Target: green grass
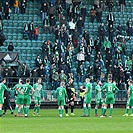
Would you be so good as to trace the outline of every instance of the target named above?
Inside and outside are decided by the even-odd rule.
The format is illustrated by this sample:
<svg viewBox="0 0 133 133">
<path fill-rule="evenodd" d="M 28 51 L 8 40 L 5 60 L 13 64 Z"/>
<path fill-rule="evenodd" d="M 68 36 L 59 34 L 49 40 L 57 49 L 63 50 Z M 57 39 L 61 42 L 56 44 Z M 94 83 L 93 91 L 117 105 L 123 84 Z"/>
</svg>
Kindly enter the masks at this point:
<svg viewBox="0 0 133 133">
<path fill-rule="evenodd" d="M 32 114 L 33 110 L 30 110 L 28 118 L 20 117 L 14 117 L 12 114 L 11 116 L 9 110 L 6 115 L 0 118 L 0 133 L 47 133 L 85 133 L 89 132 L 94 133 L 114 133 L 112 132 L 119 133 L 128 133 L 132 132 L 133 133 L 133 117 L 122 117 L 125 111 L 125 109 L 114 109 L 113 112 L 113 117 L 111 118 L 106 117 L 106 118 L 95 117 L 94 114 L 94 109 L 91 110 L 91 117 L 84 117 L 86 118 L 80 117 L 83 113 L 83 110 L 81 109 L 75 109 L 76 116 L 74 117 L 69 117 L 63 116 L 63 118 L 59 118 L 58 111 L 59 110 L 53 109 L 42 109 L 40 113 L 43 116 L 39 117 L 33 117 Z M 107 116 L 109 113 L 109 109 L 107 112 Z M 100 109 L 99 112 L 101 111 Z"/>
</svg>

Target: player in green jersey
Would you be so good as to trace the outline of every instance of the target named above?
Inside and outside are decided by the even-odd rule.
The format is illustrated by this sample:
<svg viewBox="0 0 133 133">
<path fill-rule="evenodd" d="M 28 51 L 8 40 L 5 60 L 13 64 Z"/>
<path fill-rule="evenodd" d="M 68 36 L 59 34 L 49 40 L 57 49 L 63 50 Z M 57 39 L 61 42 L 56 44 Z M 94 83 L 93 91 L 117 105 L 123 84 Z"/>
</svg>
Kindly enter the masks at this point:
<svg viewBox="0 0 133 133">
<path fill-rule="evenodd" d="M 6 81 L 6 80 L 7 79 L 3 78 L 1 83 L 0 84 L 0 116 L 2 116 L 2 109 L 4 102 L 4 90 L 10 91 L 9 90 L 5 85 Z"/>
<path fill-rule="evenodd" d="M 34 100 L 35 104 L 34 109 L 33 116 L 37 116 L 35 115 L 40 116 L 39 114 L 41 101 L 42 88 L 41 81 L 42 83 L 42 79 L 40 78 L 38 78 L 36 85 L 35 83 L 33 87 L 34 89 Z"/>
<path fill-rule="evenodd" d="M 24 98 L 24 104 L 23 102 L 24 108 L 24 116 L 27 117 L 28 117 L 29 108 L 31 103 L 31 95 L 33 95 L 34 91 L 33 87 L 30 85 L 30 80 L 28 77 L 26 80 L 26 84 L 23 84 L 21 87 L 21 91 L 23 92 Z M 32 90 L 32 94 L 31 92 Z"/>
<path fill-rule="evenodd" d="M 126 108 L 126 113 L 122 116 L 128 116 L 128 113 L 131 106 L 132 111 L 132 114 L 129 116 L 132 116 L 133 118 L 133 81 L 129 80 L 128 83 L 129 87 L 128 88 L 128 98 Z"/>
<path fill-rule="evenodd" d="M 114 96 L 118 91 L 119 90 L 116 85 L 112 83 L 112 79 L 108 79 L 108 83 L 106 83 L 102 88 L 103 93 L 105 90 L 106 96 L 105 105 L 103 113 L 101 117 L 101 118 L 105 117 L 105 115 L 107 108 L 108 104 L 110 104 L 110 113 L 109 118 L 112 118 L 113 104 L 115 103 L 115 99 Z"/>
<path fill-rule="evenodd" d="M 65 82 L 61 82 L 60 85 L 61 86 L 56 89 L 56 95 L 58 102 L 58 106 L 60 107 L 58 107 L 60 118 L 62 118 L 62 115 L 64 111 L 64 106 L 66 105 L 65 98 L 66 97 L 68 97 L 67 94 L 65 87 Z"/>
<path fill-rule="evenodd" d="M 15 112 L 14 110 L 15 114 L 15 118 L 17 116 L 22 116 L 23 109 L 23 105 L 24 97 L 20 89 L 18 88 L 22 88 L 21 87 L 23 83 L 23 81 L 20 77 L 19 82 L 19 83 L 15 85 L 15 86 L 11 89 L 15 91 L 15 102 L 16 106 L 15 107 Z"/>
<path fill-rule="evenodd" d="M 84 113 L 81 117 L 86 117 L 86 116 L 90 117 L 91 104 L 92 92 L 92 84 L 90 82 L 90 78 L 86 78 L 86 88 L 85 92 L 84 92 L 82 97 L 84 97 L 85 95 L 83 107 Z M 86 115 L 86 110 L 88 104 L 88 115 Z"/>
<path fill-rule="evenodd" d="M 100 80 L 98 81 L 97 82 L 97 86 L 95 88 L 95 104 L 96 102 L 95 111 L 95 116 L 98 116 L 98 109 L 99 105 L 101 105 L 102 111 L 103 114 L 104 106 L 104 102 L 102 96 L 102 91 L 101 86 L 102 84 Z"/>
</svg>

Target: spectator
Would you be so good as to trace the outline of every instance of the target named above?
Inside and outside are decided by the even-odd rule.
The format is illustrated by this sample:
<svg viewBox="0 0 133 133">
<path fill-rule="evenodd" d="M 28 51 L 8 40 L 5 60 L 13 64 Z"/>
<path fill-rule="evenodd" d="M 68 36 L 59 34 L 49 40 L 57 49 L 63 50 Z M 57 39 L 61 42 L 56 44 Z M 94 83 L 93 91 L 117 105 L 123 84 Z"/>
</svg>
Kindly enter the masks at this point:
<svg viewBox="0 0 133 133">
<path fill-rule="evenodd" d="M 84 81 L 84 77 L 85 71 L 83 66 L 81 62 L 77 69 L 78 78 L 78 82 L 83 82 Z"/>
<path fill-rule="evenodd" d="M 128 36 L 132 36 L 133 34 L 133 27 L 130 25 L 127 31 Z"/>
<path fill-rule="evenodd" d="M 88 30 L 84 30 L 84 32 L 82 36 L 83 36 L 86 41 L 87 45 L 89 44 L 89 40 L 90 36 L 89 38 L 89 32 L 86 31 Z"/>
<path fill-rule="evenodd" d="M 108 52 L 108 50 L 109 52 L 112 46 L 111 43 L 107 37 L 103 44 L 104 47 L 106 51 L 106 55 Z"/>
<path fill-rule="evenodd" d="M 46 57 L 48 52 L 47 45 L 47 41 L 44 41 L 42 45 L 42 50 L 43 58 L 45 55 Z"/>
<path fill-rule="evenodd" d="M 78 31 L 81 36 L 82 34 L 82 28 L 84 27 L 84 23 L 82 17 L 80 17 L 76 24 L 77 28 Z"/>
<path fill-rule="evenodd" d="M 96 54 L 101 51 L 101 39 L 100 41 L 99 37 L 97 37 L 94 42 L 94 46 L 96 51 Z"/>
<path fill-rule="evenodd" d="M 100 3 L 102 10 L 105 11 L 106 9 L 106 0 L 101 0 Z"/>
<path fill-rule="evenodd" d="M 47 15 L 46 17 L 43 21 L 44 34 L 45 32 L 46 34 L 49 33 L 49 25 L 50 27 L 49 17 Z"/>
<path fill-rule="evenodd" d="M 70 5 L 67 9 L 67 15 L 69 19 L 67 20 L 71 20 L 73 17 L 74 12 L 73 14 L 73 7 L 71 3 Z"/>
<path fill-rule="evenodd" d="M 109 65 L 112 65 L 112 55 L 110 51 L 108 51 L 108 53 L 106 55 L 106 67 L 107 69 Z"/>
<path fill-rule="evenodd" d="M 87 47 L 87 43 L 84 37 L 82 36 L 80 40 L 79 39 L 79 44 L 83 43 L 83 46 Z"/>
<path fill-rule="evenodd" d="M 25 13 L 26 5 L 26 0 L 21 0 L 21 13 L 24 14 Z"/>
<path fill-rule="evenodd" d="M 99 5 L 98 5 L 96 9 L 96 18 L 98 23 L 101 23 L 102 21 L 102 10 Z"/>
<path fill-rule="evenodd" d="M 86 73 L 86 76 L 93 80 L 93 77 L 94 73 L 92 65 L 88 66 Z"/>
<path fill-rule="evenodd" d="M 32 40 L 33 39 L 34 27 L 34 22 L 32 20 L 29 24 L 28 28 L 29 34 L 29 39 Z"/>
<path fill-rule="evenodd" d="M 87 14 L 87 10 L 84 4 L 83 4 L 80 10 L 80 13 L 82 17 L 84 22 L 85 22 L 85 18 Z"/>
<path fill-rule="evenodd" d="M 105 0 L 107 1 L 108 9 L 109 7 L 109 12 L 112 12 L 112 7 L 113 9 L 114 4 L 113 0 Z"/>
<path fill-rule="evenodd" d="M 125 0 L 119 0 L 119 4 L 120 6 L 121 12 L 124 12 L 124 8 L 126 3 L 125 4 Z"/>
<path fill-rule="evenodd" d="M 47 2 L 44 2 L 41 7 L 42 19 L 43 22 L 44 20 L 47 15 L 48 10 L 48 6 Z"/>
<path fill-rule="evenodd" d="M 69 27 L 69 34 L 73 34 L 75 29 L 76 25 L 73 18 L 72 18 L 70 22 L 68 23 Z"/>
<path fill-rule="evenodd" d="M 114 81 L 118 82 L 118 76 L 119 78 L 118 74 L 119 75 L 118 71 L 118 67 L 115 63 L 113 66 L 112 72 L 112 76 L 113 80 Z"/>
<path fill-rule="evenodd" d="M 2 17 L 2 6 L 0 2 L 0 20 L 4 19 Z"/>
<path fill-rule="evenodd" d="M 58 17 L 59 22 L 61 19 L 62 14 L 63 16 L 63 11 L 64 11 L 61 4 L 57 7 Z"/>
<path fill-rule="evenodd" d="M 19 13 L 19 1 L 17 0 L 15 0 L 14 5 L 14 13 L 17 14 Z"/>
<path fill-rule="evenodd" d="M 38 77 L 40 77 L 44 78 L 45 76 L 45 72 L 43 64 L 41 64 L 38 70 Z"/>
<path fill-rule="evenodd" d="M 35 63 L 36 67 L 40 67 L 42 63 L 42 58 L 41 60 L 40 56 L 37 56 L 36 60 L 35 58 Z"/>
<path fill-rule="evenodd" d="M 101 42 L 104 42 L 104 38 L 106 33 L 104 26 L 104 23 L 102 23 L 98 29 L 99 39 L 100 37 Z"/>
<path fill-rule="evenodd" d="M 78 39 L 80 35 L 78 31 L 77 30 L 76 28 L 72 36 L 72 41 L 75 49 L 76 47 L 77 49 L 78 43 Z"/>
<path fill-rule="evenodd" d="M 113 39 L 115 30 L 112 26 L 111 24 L 109 28 L 108 27 L 109 40 L 111 43 L 112 44 L 113 43 Z"/>
<path fill-rule="evenodd" d="M 67 76 L 64 72 L 64 70 L 61 70 L 61 73 L 59 75 L 59 79 L 61 83 L 62 81 L 66 83 L 67 81 Z"/>
<path fill-rule="evenodd" d="M 19 75 L 17 76 L 24 77 L 29 77 L 30 75 L 30 70 L 24 61 L 24 63 L 22 63 L 19 61 L 18 60 L 19 65 L 18 72 Z"/>
<path fill-rule="evenodd" d="M 55 15 L 55 10 L 56 12 L 55 6 L 52 4 L 50 4 L 49 10 L 48 10 L 50 18 L 51 17 Z"/>
<path fill-rule="evenodd" d="M 122 35 L 122 31 L 125 30 L 123 26 L 122 28 L 122 25 L 119 23 L 116 29 L 117 33 L 117 35 Z"/>
<path fill-rule="evenodd" d="M 3 29 L 3 23 L 1 19 L 0 22 L 0 33 Z"/>
<path fill-rule="evenodd" d="M 96 10 L 94 9 L 94 5 L 90 11 L 90 21 L 93 23 L 96 17 Z"/>
<path fill-rule="evenodd" d="M 132 26 L 132 23 L 133 25 L 132 19 L 128 19 L 127 23 L 126 24 L 128 28 Z"/>
<path fill-rule="evenodd" d="M 34 38 L 37 42 L 38 38 L 39 32 L 38 30 L 38 26 L 37 25 L 34 29 Z"/>
<path fill-rule="evenodd" d="M 27 22 L 24 26 L 23 37 L 24 39 L 28 39 L 29 33 L 29 27 Z"/>
<path fill-rule="evenodd" d="M 44 68 L 45 72 L 45 79 L 48 83 L 50 79 L 50 66 L 49 68 L 48 64 L 45 64 Z"/>
<path fill-rule="evenodd" d="M 94 7 L 95 9 L 99 6 L 100 2 L 99 0 L 94 0 Z"/>
<path fill-rule="evenodd" d="M 13 43 L 11 41 L 8 47 L 8 51 L 13 51 L 14 49 Z"/>
<path fill-rule="evenodd" d="M 66 27 L 67 22 L 66 18 L 64 17 L 66 16 L 62 16 L 60 20 L 60 26 L 65 25 Z"/>
<path fill-rule="evenodd" d="M 111 11 L 107 17 L 108 26 L 109 28 L 111 24 L 112 25 L 112 27 L 115 20 L 115 18 L 112 12 Z"/>
<path fill-rule="evenodd" d="M 90 37 L 89 42 L 89 44 L 91 48 L 91 50 L 94 50 L 94 41 L 92 37 Z"/>
<path fill-rule="evenodd" d="M 4 11 L 5 19 L 10 19 L 10 17 L 9 10 L 10 10 L 8 2 L 6 2 L 4 6 Z"/>
<path fill-rule="evenodd" d="M 59 76 L 58 71 L 54 71 L 52 75 L 53 88 L 53 90 L 57 90 L 56 89 L 59 85 Z"/>
<path fill-rule="evenodd" d="M 54 16 L 50 17 L 50 21 L 49 19 L 50 25 L 50 33 L 54 33 L 55 31 L 55 29 L 56 21 Z"/>
</svg>

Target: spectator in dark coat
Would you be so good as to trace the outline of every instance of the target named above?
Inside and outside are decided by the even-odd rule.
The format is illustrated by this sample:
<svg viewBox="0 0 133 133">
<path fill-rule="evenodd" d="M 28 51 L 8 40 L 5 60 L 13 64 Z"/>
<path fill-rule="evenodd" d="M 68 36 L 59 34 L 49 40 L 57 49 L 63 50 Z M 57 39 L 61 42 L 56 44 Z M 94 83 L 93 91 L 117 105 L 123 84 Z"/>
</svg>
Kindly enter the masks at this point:
<svg viewBox="0 0 133 133">
<path fill-rule="evenodd" d="M 115 30 L 112 26 L 111 24 L 109 28 L 108 27 L 109 40 L 111 43 L 112 44 L 113 43 L 113 39 Z"/>
<path fill-rule="evenodd" d="M 47 2 L 44 2 L 41 7 L 42 18 L 42 22 L 44 20 L 47 15 L 48 10 L 48 6 Z"/>
<path fill-rule="evenodd" d="M 87 14 L 87 10 L 84 4 L 81 8 L 81 9 L 80 13 L 83 19 L 84 22 L 85 20 L 85 18 Z"/>
<path fill-rule="evenodd" d="M 89 40 L 90 36 L 89 35 L 89 31 L 88 33 L 85 29 L 83 35 L 83 36 L 86 41 L 87 44 L 89 44 Z"/>
<path fill-rule="evenodd" d="M 115 20 L 115 17 L 111 11 L 107 17 L 108 26 L 109 28 L 111 24 L 112 25 L 112 27 Z"/>
<path fill-rule="evenodd" d="M 13 51 L 14 49 L 13 43 L 11 41 L 8 47 L 8 51 Z"/>
<path fill-rule="evenodd" d="M 105 33 L 106 33 L 104 26 L 104 23 L 102 23 L 98 29 L 99 39 L 100 37 L 101 42 L 104 42 Z"/>
<path fill-rule="evenodd" d="M 119 0 L 119 3 L 121 11 L 122 13 L 124 11 L 125 3 L 126 5 L 125 0 Z"/>
<path fill-rule="evenodd" d="M 8 2 L 6 2 L 4 6 L 4 11 L 5 19 L 10 19 L 10 17 L 9 10 L 10 10 Z"/>
<path fill-rule="evenodd" d="M 77 30 L 76 28 L 72 36 L 72 39 L 74 47 L 75 49 L 78 45 L 78 39 L 80 35 L 78 31 Z"/>
<path fill-rule="evenodd" d="M 50 25 L 50 33 L 54 33 L 55 31 L 56 20 L 54 16 L 50 17 L 50 21 L 49 19 Z"/>
<path fill-rule="evenodd" d="M 38 70 L 38 77 L 43 77 L 41 78 L 45 77 L 45 72 L 43 64 L 41 65 L 40 66 Z"/>
<path fill-rule="evenodd" d="M 96 10 L 94 9 L 94 5 L 90 11 L 90 21 L 93 23 L 96 17 Z"/>
<path fill-rule="evenodd" d="M 112 74 L 113 81 L 114 81 L 118 82 L 118 74 L 119 76 L 118 71 L 118 66 L 117 65 L 113 65 Z"/>
<path fill-rule="evenodd" d="M 111 12 L 114 5 L 114 1 L 112 0 L 106 0 L 110 13 Z"/>
<path fill-rule="evenodd" d="M 77 24 L 77 28 L 80 35 L 82 34 L 82 28 L 84 27 L 84 23 L 82 17 L 80 17 L 79 20 L 78 19 L 76 26 Z"/>
<path fill-rule="evenodd" d="M 100 22 L 101 24 L 102 18 L 102 10 L 100 6 L 98 5 L 96 9 L 96 16 L 97 22 Z"/>
</svg>

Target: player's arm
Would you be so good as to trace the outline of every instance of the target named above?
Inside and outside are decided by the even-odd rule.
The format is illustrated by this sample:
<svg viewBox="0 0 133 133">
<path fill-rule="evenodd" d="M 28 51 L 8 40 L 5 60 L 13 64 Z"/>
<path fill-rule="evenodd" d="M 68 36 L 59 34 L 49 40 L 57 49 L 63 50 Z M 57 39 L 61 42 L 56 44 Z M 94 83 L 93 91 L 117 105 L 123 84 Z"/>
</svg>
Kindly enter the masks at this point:
<svg viewBox="0 0 133 133">
<path fill-rule="evenodd" d="M 15 91 L 16 89 L 16 84 L 13 88 L 10 89 L 13 90 Z"/>
<path fill-rule="evenodd" d="M 119 91 L 118 87 L 115 85 L 115 94 Z"/>
<path fill-rule="evenodd" d="M 102 88 L 101 91 L 104 92 L 106 87 L 106 83 Z"/>
<path fill-rule="evenodd" d="M 67 92 L 65 88 L 65 95 L 67 99 L 68 97 Z"/>
<path fill-rule="evenodd" d="M 10 92 L 10 89 L 7 88 L 5 84 L 4 86 L 5 90 L 9 92 Z"/>
<path fill-rule="evenodd" d="M 44 90 L 45 89 L 41 88 L 41 93 L 43 101 L 45 99 L 44 96 Z"/>
<path fill-rule="evenodd" d="M 84 92 L 82 97 L 84 97 L 84 95 L 88 92 L 88 88 L 86 88 L 85 92 Z"/>
<path fill-rule="evenodd" d="M 127 92 L 128 94 L 128 99 L 130 96 L 130 87 L 129 87 Z"/>
</svg>

